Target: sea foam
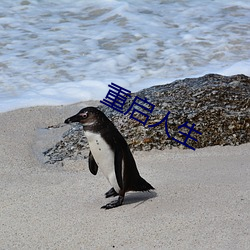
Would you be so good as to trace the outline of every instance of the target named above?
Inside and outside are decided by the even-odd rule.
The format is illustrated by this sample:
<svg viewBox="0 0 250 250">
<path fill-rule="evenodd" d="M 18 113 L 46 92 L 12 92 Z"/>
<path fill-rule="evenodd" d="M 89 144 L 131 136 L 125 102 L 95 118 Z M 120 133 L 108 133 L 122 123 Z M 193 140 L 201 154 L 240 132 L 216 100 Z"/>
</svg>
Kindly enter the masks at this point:
<svg viewBox="0 0 250 250">
<path fill-rule="evenodd" d="M 37 105 L 59 105 L 94 99 L 99 100 L 104 98 L 108 90 L 108 84 L 113 82 L 132 91 L 136 91 L 153 85 L 168 83 L 176 79 L 199 76 L 209 73 L 218 73 L 226 75 L 241 74 L 250 75 L 250 33 L 249 24 L 250 2 L 242 1 L 219 0 L 159 1 L 121 1 L 109 0 L 95 1 L 77 0 L 73 2 L 68 0 L 58 1 L 43 0 L 39 1 L 12 1 L 2 0 L 0 8 L 0 33 L 1 37 L 0 60 L 1 79 L 0 84 L 0 112 Z"/>
</svg>

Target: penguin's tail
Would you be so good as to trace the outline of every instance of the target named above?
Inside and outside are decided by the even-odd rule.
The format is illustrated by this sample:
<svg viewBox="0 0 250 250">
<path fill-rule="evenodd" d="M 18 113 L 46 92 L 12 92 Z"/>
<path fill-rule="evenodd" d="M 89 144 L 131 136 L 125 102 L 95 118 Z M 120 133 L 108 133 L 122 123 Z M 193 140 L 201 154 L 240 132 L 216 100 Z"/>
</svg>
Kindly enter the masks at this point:
<svg viewBox="0 0 250 250">
<path fill-rule="evenodd" d="M 154 187 L 145 180 L 140 176 L 139 177 L 136 182 L 133 186 L 131 191 L 145 191 L 154 190 Z"/>
</svg>

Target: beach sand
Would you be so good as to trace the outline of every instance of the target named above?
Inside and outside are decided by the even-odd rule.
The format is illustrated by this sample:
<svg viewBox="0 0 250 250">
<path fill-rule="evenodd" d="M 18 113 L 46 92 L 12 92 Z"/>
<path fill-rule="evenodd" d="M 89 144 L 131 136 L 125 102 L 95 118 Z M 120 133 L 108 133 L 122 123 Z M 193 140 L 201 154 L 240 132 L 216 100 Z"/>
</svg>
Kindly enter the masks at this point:
<svg viewBox="0 0 250 250">
<path fill-rule="evenodd" d="M 82 107 L 92 105 L 92 101 L 68 106 L 26 108 L 0 114 L 1 139 L 0 162 L 0 249 L 154 249 L 250 249 L 250 143 L 238 146 L 218 146 L 193 150 L 184 150 L 176 149 L 160 151 L 154 150 L 147 152 L 134 152 L 139 171 L 144 178 L 155 187 L 155 192 L 133 193 L 127 193 L 123 206 L 109 210 L 99 209 L 111 199 L 105 199 L 104 194 L 110 187 L 107 181 L 100 171 L 95 177 L 88 170 L 87 160 L 66 160 L 61 164 L 53 165 L 43 164 L 42 152 L 55 144 L 69 127 L 49 130 L 45 128 L 62 122 L 68 117 L 79 111 Z"/>
</svg>

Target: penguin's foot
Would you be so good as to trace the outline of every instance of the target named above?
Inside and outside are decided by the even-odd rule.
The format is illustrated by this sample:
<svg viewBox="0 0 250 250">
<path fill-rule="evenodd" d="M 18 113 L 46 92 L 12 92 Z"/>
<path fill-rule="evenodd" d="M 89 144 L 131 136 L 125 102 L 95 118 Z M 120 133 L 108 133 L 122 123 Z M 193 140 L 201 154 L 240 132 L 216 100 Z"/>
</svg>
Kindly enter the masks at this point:
<svg viewBox="0 0 250 250">
<path fill-rule="evenodd" d="M 117 207 L 122 205 L 124 198 L 125 197 L 119 196 L 118 200 L 113 201 L 101 207 L 103 209 L 109 209 Z"/>
<path fill-rule="evenodd" d="M 115 188 L 111 188 L 108 192 L 105 193 L 105 196 L 106 198 L 113 197 L 117 196 L 119 194 L 113 189 Z"/>
</svg>

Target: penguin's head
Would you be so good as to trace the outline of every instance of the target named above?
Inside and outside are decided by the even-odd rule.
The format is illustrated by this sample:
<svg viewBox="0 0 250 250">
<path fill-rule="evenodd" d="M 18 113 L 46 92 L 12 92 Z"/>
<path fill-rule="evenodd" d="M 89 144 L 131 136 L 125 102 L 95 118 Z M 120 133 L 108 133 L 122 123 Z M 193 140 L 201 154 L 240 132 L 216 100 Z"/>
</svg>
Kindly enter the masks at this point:
<svg viewBox="0 0 250 250">
<path fill-rule="evenodd" d="M 87 107 L 81 110 L 75 115 L 66 119 L 65 122 L 67 124 L 77 122 L 81 123 L 84 127 L 86 129 L 89 127 L 98 126 L 102 125 L 104 121 L 108 120 L 108 119 L 101 111 L 94 107 Z"/>
</svg>

